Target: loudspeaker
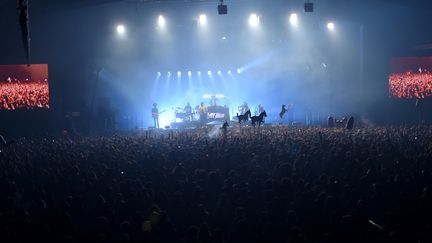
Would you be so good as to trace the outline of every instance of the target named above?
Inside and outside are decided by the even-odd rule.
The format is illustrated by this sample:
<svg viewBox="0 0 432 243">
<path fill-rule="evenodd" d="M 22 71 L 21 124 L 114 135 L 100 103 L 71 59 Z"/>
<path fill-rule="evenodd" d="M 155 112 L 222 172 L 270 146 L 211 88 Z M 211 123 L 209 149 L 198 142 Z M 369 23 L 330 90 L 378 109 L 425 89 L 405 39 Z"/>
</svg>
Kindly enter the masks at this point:
<svg viewBox="0 0 432 243">
<path fill-rule="evenodd" d="M 218 4 L 218 14 L 221 15 L 226 15 L 227 13 L 227 5 L 220 4 L 219 6 Z"/>
<path fill-rule="evenodd" d="M 304 11 L 307 12 L 313 12 L 314 10 L 314 6 L 312 2 L 306 2 L 304 5 Z"/>
</svg>

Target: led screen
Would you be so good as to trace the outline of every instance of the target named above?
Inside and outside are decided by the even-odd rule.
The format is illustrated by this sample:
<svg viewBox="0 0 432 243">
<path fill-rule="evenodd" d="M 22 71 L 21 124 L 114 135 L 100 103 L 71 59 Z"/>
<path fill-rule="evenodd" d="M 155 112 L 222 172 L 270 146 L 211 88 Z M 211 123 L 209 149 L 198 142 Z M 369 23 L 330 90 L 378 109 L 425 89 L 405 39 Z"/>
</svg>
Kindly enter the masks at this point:
<svg viewBox="0 0 432 243">
<path fill-rule="evenodd" d="M 402 98 L 424 98 L 428 96 L 432 96 L 432 57 L 402 57 L 398 58 L 395 58 L 390 61 L 391 72 L 389 76 L 389 91 L 391 97 Z"/>
<path fill-rule="evenodd" d="M 32 64 L 31 66 L 23 65 L 0 65 L 0 110 L 36 109 L 49 109 L 49 97 L 48 74 L 48 64 Z"/>
</svg>

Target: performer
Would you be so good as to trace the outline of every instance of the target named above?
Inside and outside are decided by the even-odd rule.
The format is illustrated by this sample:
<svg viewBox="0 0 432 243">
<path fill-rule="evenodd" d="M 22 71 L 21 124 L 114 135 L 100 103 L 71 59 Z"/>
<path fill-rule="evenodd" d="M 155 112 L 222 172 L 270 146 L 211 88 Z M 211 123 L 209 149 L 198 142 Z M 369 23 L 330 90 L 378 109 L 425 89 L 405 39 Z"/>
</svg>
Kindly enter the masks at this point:
<svg viewBox="0 0 432 243">
<path fill-rule="evenodd" d="M 217 99 L 215 95 L 212 95 L 210 101 L 210 106 L 217 106 Z"/>
<path fill-rule="evenodd" d="M 192 108 L 189 102 L 187 102 L 186 106 L 184 108 L 185 117 L 187 121 L 192 121 Z"/>
<path fill-rule="evenodd" d="M 198 108 L 199 115 L 200 119 L 201 126 L 204 126 L 206 123 L 207 117 L 207 113 L 208 109 L 207 108 L 204 104 L 204 102 L 201 102 L 199 107 Z"/>
<path fill-rule="evenodd" d="M 265 110 L 262 104 L 259 104 L 258 107 L 258 114 L 255 115 L 259 115 L 265 111 Z M 263 123 L 265 121 L 265 117 L 263 117 Z"/>
<path fill-rule="evenodd" d="M 157 107 L 157 103 L 153 103 L 152 114 L 152 115 L 154 122 L 154 126 L 155 128 L 159 128 L 159 111 Z"/>
<path fill-rule="evenodd" d="M 258 115 L 263 112 L 264 112 L 265 109 L 264 108 L 262 104 L 259 104 L 258 107 L 258 114 L 256 115 Z"/>
<path fill-rule="evenodd" d="M 247 111 L 251 110 L 250 109 L 246 101 L 244 101 L 243 105 L 240 106 L 241 110 L 241 115 L 244 115 Z"/>
<path fill-rule="evenodd" d="M 286 105 L 283 104 L 281 109 L 281 113 L 280 111 L 279 115 L 282 120 L 286 112 L 288 112 L 288 121 L 290 124 L 293 117 L 293 112 L 291 108 L 294 106 L 292 105 L 294 104 L 290 103 L 287 109 Z"/>
<path fill-rule="evenodd" d="M 288 110 L 286 109 L 286 105 L 283 104 L 281 110 L 281 112 L 279 114 L 280 118 L 283 119 L 284 115 Z"/>
</svg>

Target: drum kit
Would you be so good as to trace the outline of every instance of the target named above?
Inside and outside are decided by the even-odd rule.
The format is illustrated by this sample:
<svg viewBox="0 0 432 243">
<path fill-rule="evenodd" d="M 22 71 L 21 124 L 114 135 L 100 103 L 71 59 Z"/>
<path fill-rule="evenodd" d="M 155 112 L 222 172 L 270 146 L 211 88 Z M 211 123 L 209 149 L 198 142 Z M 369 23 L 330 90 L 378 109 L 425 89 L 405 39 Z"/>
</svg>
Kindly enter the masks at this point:
<svg viewBox="0 0 432 243">
<path fill-rule="evenodd" d="M 175 107 L 174 110 L 176 121 L 177 122 L 187 122 L 198 121 L 199 119 L 199 115 L 197 111 L 197 109 L 191 109 L 189 112 L 184 109 L 185 108 L 179 107 Z"/>
</svg>

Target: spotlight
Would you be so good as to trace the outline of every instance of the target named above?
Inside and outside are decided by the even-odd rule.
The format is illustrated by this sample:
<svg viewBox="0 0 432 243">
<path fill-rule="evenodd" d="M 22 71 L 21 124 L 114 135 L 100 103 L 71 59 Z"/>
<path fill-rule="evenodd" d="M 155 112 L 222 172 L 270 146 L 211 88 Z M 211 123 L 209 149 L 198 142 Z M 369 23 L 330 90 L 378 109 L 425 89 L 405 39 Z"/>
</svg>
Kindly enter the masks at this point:
<svg viewBox="0 0 432 243">
<path fill-rule="evenodd" d="M 121 35 L 125 33 L 125 26 L 123 25 L 117 25 L 116 29 L 118 34 L 120 34 Z"/>
<path fill-rule="evenodd" d="M 161 72 L 158 72 L 157 75 L 160 76 L 161 76 Z"/>
<path fill-rule="evenodd" d="M 220 70 L 218 70 L 217 74 L 220 75 L 222 74 L 222 71 Z"/>
<path fill-rule="evenodd" d="M 212 73 L 210 69 L 207 73 L 208 75 L 212 75 Z"/>
<path fill-rule="evenodd" d="M 296 13 L 292 13 L 290 16 L 289 21 L 292 26 L 297 27 L 298 23 L 298 18 Z"/>
<path fill-rule="evenodd" d="M 158 23 L 159 27 L 163 28 L 165 26 L 166 22 L 165 18 L 161 15 L 158 17 Z"/>
<path fill-rule="evenodd" d="M 311 1 L 310 3 L 308 0 L 304 3 L 304 11 L 307 12 L 313 12 L 314 10 L 314 5 Z"/>
<path fill-rule="evenodd" d="M 177 74 L 179 76 L 181 76 L 181 71 L 178 71 Z"/>
<path fill-rule="evenodd" d="M 220 5 L 218 5 L 218 14 L 221 15 L 226 15 L 227 13 L 227 5 L 225 5 L 223 4 L 223 0 L 220 0 Z"/>
<path fill-rule="evenodd" d="M 199 70 L 197 73 L 200 77 L 201 73 Z"/>
<path fill-rule="evenodd" d="M 254 27 L 258 27 L 258 26 L 260 22 L 259 16 L 258 15 L 253 13 L 254 14 L 251 14 L 249 18 L 249 22 L 250 26 Z"/>
<path fill-rule="evenodd" d="M 188 76 L 191 76 L 192 74 L 192 72 L 190 71 L 188 71 Z"/>
<path fill-rule="evenodd" d="M 237 73 L 240 74 L 241 72 L 241 70 L 239 69 L 237 69 Z"/>
<path fill-rule="evenodd" d="M 333 31 L 335 28 L 335 24 L 332 22 L 328 22 L 327 24 L 327 28 L 331 31 Z"/>
<path fill-rule="evenodd" d="M 168 72 L 167 75 L 169 78 L 171 76 L 171 72 Z"/>
<path fill-rule="evenodd" d="M 201 26 L 205 26 L 207 22 L 207 18 L 205 14 L 201 14 L 199 17 L 199 23 Z"/>
</svg>

